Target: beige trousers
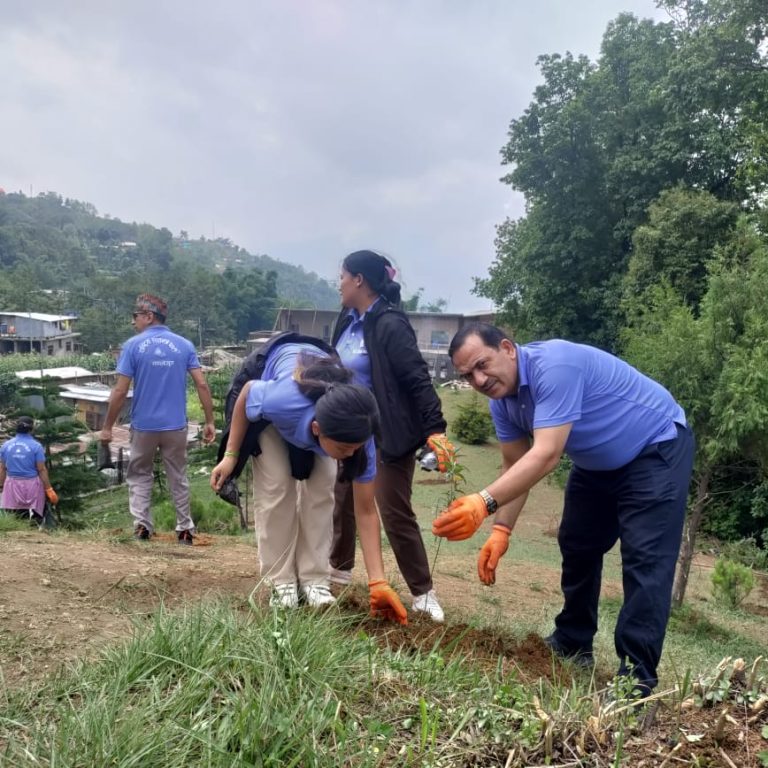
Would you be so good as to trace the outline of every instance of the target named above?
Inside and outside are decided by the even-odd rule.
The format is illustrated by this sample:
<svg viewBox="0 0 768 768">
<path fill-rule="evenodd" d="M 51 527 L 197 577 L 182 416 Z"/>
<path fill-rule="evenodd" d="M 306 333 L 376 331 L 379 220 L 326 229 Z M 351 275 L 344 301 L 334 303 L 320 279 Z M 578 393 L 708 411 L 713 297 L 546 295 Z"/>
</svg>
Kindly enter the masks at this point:
<svg viewBox="0 0 768 768">
<path fill-rule="evenodd" d="M 274 584 L 329 585 L 329 559 L 333 529 L 334 488 L 337 462 L 329 457 L 316 455 L 312 472 L 308 480 L 298 481 L 292 477 L 287 446 L 275 428 L 270 425 L 260 435 L 261 454 L 253 460 L 253 495 L 259 557 L 262 577 Z"/>
</svg>

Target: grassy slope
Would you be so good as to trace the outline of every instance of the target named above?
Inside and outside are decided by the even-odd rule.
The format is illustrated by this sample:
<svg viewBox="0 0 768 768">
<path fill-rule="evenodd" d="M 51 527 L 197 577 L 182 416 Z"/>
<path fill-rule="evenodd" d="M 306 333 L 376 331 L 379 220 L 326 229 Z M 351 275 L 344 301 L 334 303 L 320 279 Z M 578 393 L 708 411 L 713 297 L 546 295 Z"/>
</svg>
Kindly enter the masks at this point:
<svg viewBox="0 0 768 768">
<path fill-rule="evenodd" d="M 467 659 L 459 663 L 436 649 L 419 654 L 389 653 L 373 645 L 363 633 L 353 633 L 343 618 L 317 617 L 301 612 L 285 617 L 256 606 L 244 614 L 237 605 L 203 604 L 171 615 L 159 611 L 129 642 L 106 649 L 103 661 L 68 672 L 36 689 L 32 687 L 0 697 L 0 761 L 12 765 L 356 765 L 503 765 L 511 743 L 544 761 L 546 740 L 537 703 L 575 733 L 593 712 L 592 681 L 577 678 L 571 688 L 523 685 L 508 666 L 503 676 Z M 687 607 L 672 619 L 665 650 L 662 685 L 669 686 L 691 669 L 694 675 L 710 673 L 724 655 L 752 658 L 765 651 L 768 620 L 745 611 L 728 611 L 710 601 L 705 577 L 692 583 Z M 519 527 L 506 558 L 529 565 L 533 590 L 537 568 L 558 566 L 557 546 L 540 526 Z M 476 624 L 504 623 L 517 637 L 529 629 L 546 632 L 560 602 L 525 615 L 516 604 L 514 624 L 500 605 L 480 600 L 473 617 Z M 480 488 L 498 472 L 497 446 L 462 447 L 461 462 L 466 468 L 468 491 Z M 88 517 L 95 529 L 126 525 L 124 488 L 98 498 Z M 444 500 L 445 486 L 415 485 L 414 498 L 424 529 Z M 543 522 L 556 519 L 560 497 L 558 490 L 545 487 L 531 497 L 529 514 Z M 612 658 L 611 630 L 620 601 L 605 597 L 601 604 L 601 628 L 597 644 L 598 656 Z M 450 555 L 475 560 L 477 541 L 452 544 Z M 209 500 L 206 475 L 192 474 L 193 495 Z M 464 395 L 447 394 L 444 402 L 449 420 Z M 608 557 L 606 579 L 616 579 L 620 573 L 616 553 Z M 613 720 L 608 724 L 615 736 L 627 722 Z M 426 533 L 427 549 L 433 554 L 437 543 Z M 437 560 L 449 560 L 444 549 Z"/>
</svg>

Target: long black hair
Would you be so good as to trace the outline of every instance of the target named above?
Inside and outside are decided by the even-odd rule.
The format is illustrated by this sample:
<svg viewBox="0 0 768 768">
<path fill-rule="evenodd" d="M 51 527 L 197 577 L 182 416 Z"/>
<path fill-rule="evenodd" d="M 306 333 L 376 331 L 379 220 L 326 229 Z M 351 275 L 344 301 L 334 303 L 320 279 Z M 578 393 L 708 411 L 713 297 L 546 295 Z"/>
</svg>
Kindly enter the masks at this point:
<svg viewBox="0 0 768 768">
<path fill-rule="evenodd" d="M 350 383 L 354 373 L 341 365 L 338 359 L 317 357 L 303 351 L 298 358 L 294 378 L 300 391 L 315 403 L 315 419 L 324 436 L 342 443 L 365 443 L 371 437 L 379 437 L 379 410 L 373 394 L 365 387 Z M 353 479 L 363 474 L 367 467 L 367 456 L 364 444 L 350 458 L 342 460 L 342 479 Z"/>
<path fill-rule="evenodd" d="M 395 271 L 389 259 L 372 250 L 361 250 L 351 253 L 345 257 L 342 264 L 344 270 L 353 275 L 360 274 L 375 293 L 383 297 L 387 302 L 396 307 L 400 306 L 401 298 L 401 285 L 394 281 Z"/>
</svg>

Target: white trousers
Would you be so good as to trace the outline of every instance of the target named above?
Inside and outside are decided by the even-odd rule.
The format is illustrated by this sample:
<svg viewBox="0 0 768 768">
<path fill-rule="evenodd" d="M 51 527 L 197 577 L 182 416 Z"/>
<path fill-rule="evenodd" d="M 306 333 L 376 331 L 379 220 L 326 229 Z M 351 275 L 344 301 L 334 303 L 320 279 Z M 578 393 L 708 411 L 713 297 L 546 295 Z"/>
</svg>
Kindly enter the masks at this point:
<svg viewBox="0 0 768 768">
<path fill-rule="evenodd" d="M 338 463 L 334 459 L 316 454 L 312 472 L 308 480 L 298 481 L 292 477 L 287 446 L 275 428 L 270 425 L 260 435 L 261 455 L 253 459 L 253 495 L 259 557 L 262 577 L 274 584 L 329 585 L 329 559 L 333 529 L 334 488 Z"/>
</svg>

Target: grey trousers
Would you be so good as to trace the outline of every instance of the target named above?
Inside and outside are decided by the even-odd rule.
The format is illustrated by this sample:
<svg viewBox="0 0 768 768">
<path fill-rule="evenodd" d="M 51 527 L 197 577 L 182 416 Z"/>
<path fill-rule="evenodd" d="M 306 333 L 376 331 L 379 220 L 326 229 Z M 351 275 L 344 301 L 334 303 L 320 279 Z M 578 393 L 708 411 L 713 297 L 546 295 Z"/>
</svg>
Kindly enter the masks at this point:
<svg viewBox="0 0 768 768">
<path fill-rule="evenodd" d="M 153 432 L 131 430 L 130 441 L 131 454 L 126 475 L 129 493 L 129 508 L 134 521 L 134 527 L 142 525 L 151 532 L 154 528 L 150 510 L 151 494 L 153 482 L 153 469 L 155 454 L 159 449 L 165 469 L 169 488 L 176 512 L 176 531 L 194 530 L 195 526 L 190 514 L 190 504 L 189 483 L 186 471 L 187 461 L 187 427 L 177 430 Z"/>
</svg>

